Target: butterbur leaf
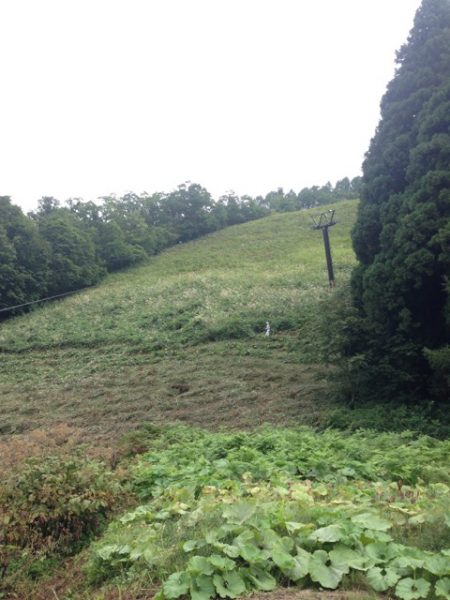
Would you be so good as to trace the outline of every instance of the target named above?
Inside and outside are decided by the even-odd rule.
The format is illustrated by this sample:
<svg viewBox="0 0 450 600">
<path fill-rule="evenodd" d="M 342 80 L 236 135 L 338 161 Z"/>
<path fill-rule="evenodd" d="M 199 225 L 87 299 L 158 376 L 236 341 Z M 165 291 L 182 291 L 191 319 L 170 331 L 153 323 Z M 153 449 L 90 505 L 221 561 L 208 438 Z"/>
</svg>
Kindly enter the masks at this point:
<svg viewBox="0 0 450 600">
<path fill-rule="evenodd" d="M 254 542 L 255 536 L 254 532 L 250 529 L 246 529 L 236 537 L 233 541 L 234 544 L 238 546 L 245 544 Z"/>
<path fill-rule="evenodd" d="M 378 567 L 374 567 L 367 571 L 367 578 L 368 582 L 375 591 L 379 592 L 383 592 L 394 586 L 401 577 L 395 569 L 389 568 L 383 569 Z"/>
<path fill-rule="evenodd" d="M 171 574 L 167 580 L 163 583 L 162 589 L 164 596 L 168 600 L 172 600 L 184 595 L 189 591 L 190 583 L 190 579 L 188 575 L 184 572 L 176 572 Z"/>
<path fill-rule="evenodd" d="M 229 572 L 225 572 L 221 575 L 217 574 L 213 576 L 213 582 L 218 594 L 223 598 L 228 597 L 233 598 L 237 598 L 246 592 L 246 587 L 244 579 L 238 571 L 231 571 Z"/>
<path fill-rule="evenodd" d="M 223 516 L 228 522 L 236 524 L 242 524 L 252 517 L 255 512 L 256 506 L 252 504 L 243 503 L 231 505 L 226 507 L 223 512 Z"/>
<path fill-rule="evenodd" d="M 284 574 L 289 577 L 289 579 L 296 582 L 305 577 L 309 572 L 309 565 L 311 554 L 301 548 L 297 548 L 297 555 L 293 557 L 295 565 L 292 569 L 284 570 Z"/>
<path fill-rule="evenodd" d="M 244 560 L 250 564 L 262 563 L 266 561 L 266 557 L 263 551 L 260 550 L 257 546 L 249 544 L 240 546 L 239 553 Z"/>
<path fill-rule="evenodd" d="M 403 600 L 415 600 L 420 598 L 424 598 L 428 595 L 431 585 L 429 582 L 422 578 L 417 579 L 405 578 L 399 581 L 395 589 L 395 594 Z"/>
<path fill-rule="evenodd" d="M 216 542 L 223 537 L 222 531 L 214 529 L 209 531 L 205 534 L 205 539 L 206 543 L 211 544 L 215 543 Z"/>
<path fill-rule="evenodd" d="M 298 522 L 286 522 L 285 524 L 287 532 L 291 534 L 295 533 L 300 530 L 307 528 L 308 526 L 307 524 Z"/>
<path fill-rule="evenodd" d="M 253 568 L 247 571 L 246 576 L 253 584 L 256 589 L 262 591 L 272 591 L 277 587 L 277 583 L 275 578 L 269 573 L 261 569 Z"/>
<path fill-rule="evenodd" d="M 214 569 L 210 563 L 207 558 L 199 556 L 193 556 L 189 561 L 187 565 L 187 571 L 191 574 L 195 576 L 206 575 L 210 575 L 213 573 Z"/>
<path fill-rule="evenodd" d="M 292 556 L 288 553 L 282 548 L 278 546 L 272 549 L 271 557 L 276 566 L 278 566 L 283 573 L 288 570 L 295 568 L 295 562 Z"/>
<path fill-rule="evenodd" d="M 450 578 L 445 577 L 437 581 L 437 582 L 435 586 L 435 592 L 436 596 L 443 597 L 447 599 L 445 600 L 450 600 Z"/>
<path fill-rule="evenodd" d="M 392 542 L 392 537 L 388 534 L 386 532 L 373 530 L 369 530 L 365 529 L 364 532 L 364 537 L 371 541 L 369 543 L 385 543 Z"/>
<path fill-rule="evenodd" d="M 225 598 L 229 597 L 228 589 L 226 587 L 224 580 L 222 576 L 216 573 L 213 577 L 213 583 L 217 592 L 217 593 L 221 598 Z"/>
<path fill-rule="evenodd" d="M 397 550 L 396 545 L 379 542 L 377 543 L 368 544 L 365 549 L 366 554 L 377 563 L 384 563 L 394 559 L 397 555 Z"/>
<path fill-rule="evenodd" d="M 219 550 L 231 558 L 237 558 L 240 554 L 240 548 L 234 545 L 226 544 L 218 542 L 212 545 L 217 550 Z"/>
<path fill-rule="evenodd" d="M 330 561 L 328 553 L 322 550 L 317 550 L 313 555 L 309 563 L 309 573 L 312 580 L 319 583 L 323 587 L 331 589 L 335 589 L 338 585 L 342 578 L 344 571 L 333 566 Z"/>
<path fill-rule="evenodd" d="M 450 575 L 450 558 L 445 556 L 435 555 L 426 558 L 424 562 L 424 566 L 428 571 L 437 576 L 443 576 Z"/>
<path fill-rule="evenodd" d="M 271 529 L 267 529 L 262 532 L 263 534 L 263 546 L 268 549 L 270 550 L 275 547 L 279 545 L 281 540 L 280 536 L 274 531 Z"/>
<path fill-rule="evenodd" d="M 384 531 L 388 530 L 392 526 L 390 522 L 382 518 L 375 514 L 369 513 L 361 513 L 363 514 L 356 515 L 351 518 L 352 522 L 361 526 L 367 529 L 378 531 Z"/>
<path fill-rule="evenodd" d="M 198 546 L 199 548 L 198 542 L 195 540 L 187 540 L 183 545 L 183 551 L 187 553 L 188 553 L 197 548 Z"/>
<path fill-rule="evenodd" d="M 236 565 L 234 561 L 226 557 L 221 556 L 216 554 L 209 556 L 207 560 L 209 561 L 212 566 L 219 570 L 224 571 L 229 571 L 234 569 Z"/>
<path fill-rule="evenodd" d="M 341 540 L 343 536 L 343 532 L 339 525 L 333 524 L 326 527 L 319 528 L 311 534 L 310 533 L 309 539 L 313 541 L 324 542 L 335 542 Z"/>
<path fill-rule="evenodd" d="M 417 569 L 424 567 L 425 563 L 425 557 L 407 555 L 403 555 L 396 558 L 392 561 L 392 566 L 405 573 L 409 573 Z"/>
<path fill-rule="evenodd" d="M 205 575 L 199 575 L 191 579 L 191 583 L 189 589 L 191 597 L 191 600 L 208 600 L 215 596 L 215 589 L 212 577 Z"/>
<path fill-rule="evenodd" d="M 338 543 L 329 553 L 330 558 L 333 565 L 341 569 L 348 569 L 344 572 L 348 572 L 349 567 L 359 570 L 366 570 L 372 566 L 373 566 L 373 560 L 367 561 L 366 557 L 346 546 Z"/>
</svg>

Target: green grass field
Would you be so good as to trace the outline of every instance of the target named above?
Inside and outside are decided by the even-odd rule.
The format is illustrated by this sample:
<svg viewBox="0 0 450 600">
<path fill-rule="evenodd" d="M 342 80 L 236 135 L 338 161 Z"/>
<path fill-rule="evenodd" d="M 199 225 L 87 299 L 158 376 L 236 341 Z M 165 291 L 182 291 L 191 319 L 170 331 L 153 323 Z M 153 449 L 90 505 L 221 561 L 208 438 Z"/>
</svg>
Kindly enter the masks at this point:
<svg viewBox="0 0 450 600">
<path fill-rule="evenodd" d="M 321 233 L 311 229 L 311 211 L 276 215 L 265 219 L 230 228 L 191 243 L 172 248 L 138 268 L 108 277 L 104 283 L 66 300 L 44 306 L 27 315 L 0 324 L 0 391 L 3 409 L 0 418 L 0 433 L 20 433 L 58 423 L 79 427 L 91 439 L 127 430 L 143 421 L 184 421 L 212 427 L 256 426 L 264 422 L 317 422 L 322 409 L 321 384 L 315 379 L 318 356 L 317 331 L 321 317 L 317 304 L 330 296 Z M 339 224 L 330 231 L 338 287 L 346 284 L 354 261 L 349 235 L 356 211 L 355 200 L 336 205 Z M 266 321 L 270 323 L 272 336 L 264 336 Z"/>
</svg>

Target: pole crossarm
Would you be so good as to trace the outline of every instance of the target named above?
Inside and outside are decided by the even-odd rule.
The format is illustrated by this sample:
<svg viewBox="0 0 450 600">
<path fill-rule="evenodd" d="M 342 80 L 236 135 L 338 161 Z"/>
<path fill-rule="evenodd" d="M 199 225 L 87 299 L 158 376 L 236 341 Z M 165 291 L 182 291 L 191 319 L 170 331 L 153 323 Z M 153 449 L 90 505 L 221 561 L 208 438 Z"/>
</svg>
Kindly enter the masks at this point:
<svg viewBox="0 0 450 600">
<path fill-rule="evenodd" d="M 338 223 L 334 218 L 335 213 L 335 209 L 331 209 L 328 211 L 320 214 L 318 218 L 312 217 L 313 221 L 313 229 L 322 229 L 327 228 Z"/>
</svg>

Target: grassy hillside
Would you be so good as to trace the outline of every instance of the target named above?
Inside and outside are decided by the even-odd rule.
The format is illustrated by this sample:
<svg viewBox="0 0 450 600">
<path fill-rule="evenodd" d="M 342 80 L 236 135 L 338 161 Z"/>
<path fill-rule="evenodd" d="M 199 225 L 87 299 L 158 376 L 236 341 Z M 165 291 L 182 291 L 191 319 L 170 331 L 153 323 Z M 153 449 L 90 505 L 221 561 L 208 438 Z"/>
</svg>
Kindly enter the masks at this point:
<svg viewBox="0 0 450 600">
<path fill-rule="evenodd" d="M 298 212 L 247 223 L 167 251 L 139 268 L 109 278 L 100 286 L 0 325 L 0 468 L 5 476 L 0 485 L 0 598 L 36 600 L 210 600 L 242 597 L 251 592 L 257 600 L 362 600 L 391 597 L 409 600 L 450 598 L 449 442 L 409 433 L 342 432 L 326 429 L 333 406 L 321 363 L 327 339 L 328 309 L 337 296 L 328 287 L 321 233 L 311 230 L 311 212 Z M 337 204 L 338 225 L 330 231 L 338 288 L 346 285 L 354 261 L 349 234 L 356 212 L 356 202 Z M 356 412 L 340 410 L 341 419 L 350 413 L 353 426 Z M 396 419 L 396 406 L 383 419 Z M 267 320 L 272 328 L 270 336 L 264 335 Z"/>
<path fill-rule="evenodd" d="M 329 296 L 322 238 L 320 233 L 311 229 L 311 211 L 282 214 L 227 229 L 194 242 L 171 249 L 138 268 L 108 277 L 102 285 L 60 302 L 47 305 L 27 315 L 0 324 L 0 391 L 3 409 L 0 418 L 0 431 L 7 435 L 67 422 L 92 438 L 128 429 L 144 420 L 160 421 L 181 420 L 204 425 L 233 427 L 293 421 L 313 422 L 320 418 L 321 398 L 312 403 L 318 385 L 313 365 L 317 360 L 317 328 L 321 317 L 317 302 Z M 356 211 L 355 200 L 336 204 L 338 223 L 330 232 L 338 286 L 347 282 L 354 260 L 349 235 Z M 272 336 L 264 336 L 266 320 L 271 324 Z"/>
</svg>

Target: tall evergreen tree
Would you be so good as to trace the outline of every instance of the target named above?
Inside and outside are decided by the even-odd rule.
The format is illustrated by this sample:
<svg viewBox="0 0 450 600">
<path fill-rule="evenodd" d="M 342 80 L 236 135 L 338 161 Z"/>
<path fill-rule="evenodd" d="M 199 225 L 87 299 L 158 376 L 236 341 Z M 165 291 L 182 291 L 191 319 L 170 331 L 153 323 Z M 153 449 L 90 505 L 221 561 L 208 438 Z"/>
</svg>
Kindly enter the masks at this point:
<svg viewBox="0 0 450 600">
<path fill-rule="evenodd" d="M 447 357 L 450 329 L 448 279 L 450 273 L 450 0 L 422 0 L 407 42 L 397 54 L 397 70 L 381 102 L 381 119 L 363 164 L 363 191 L 357 222 L 353 234 L 353 242 L 359 264 L 353 275 L 352 285 L 354 301 L 360 316 L 359 324 L 347 341 L 347 352 L 364 357 L 360 391 L 360 397 L 418 400 L 431 397 L 433 382 L 433 352 Z M 442 382 L 435 388 L 442 399 L 449 395 Z"/>
</svg>

